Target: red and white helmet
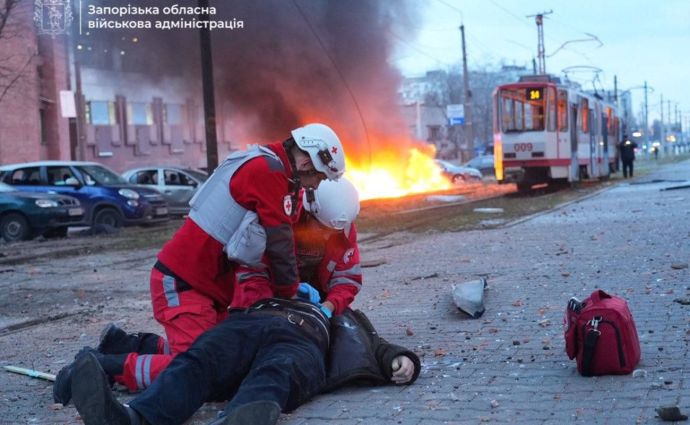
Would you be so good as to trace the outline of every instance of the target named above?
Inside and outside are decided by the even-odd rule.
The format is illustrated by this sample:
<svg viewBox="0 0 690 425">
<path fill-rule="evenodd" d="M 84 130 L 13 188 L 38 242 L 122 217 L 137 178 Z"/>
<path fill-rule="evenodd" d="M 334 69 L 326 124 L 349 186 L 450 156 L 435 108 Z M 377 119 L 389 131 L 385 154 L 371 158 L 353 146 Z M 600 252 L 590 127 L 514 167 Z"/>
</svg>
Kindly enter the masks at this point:
<svg viewBox="0 0 690 425">
<path fill-rule="evenodd" d="M 317 189 L 308 189 L 304 191 L 303 200 L 304 208 L 312 214 L 321 223 L 325 226 L 335 230 L 343 230 L 349 233 L 350 225 L 356 218 L 360 210 L 359 196 L 356 188 L 349 180 L 342 178 L 337 181 L 324 181 L 320 183 Z M 309 194 L 309 190 L 313 190 L 313 196 Z"/>
<path fill-rule="evenodd" d="M 316 170 L 325 174 L 329 180 L 337 180 L 342 176 L 345 171 L 345 160 L 343 147 L 338 137 L 332 129 L 324 124 L 316 123 L 312 123 L 296 129 L 291 132 L 293 138 L 300 149 L 308 153 Z"/>
</svg>

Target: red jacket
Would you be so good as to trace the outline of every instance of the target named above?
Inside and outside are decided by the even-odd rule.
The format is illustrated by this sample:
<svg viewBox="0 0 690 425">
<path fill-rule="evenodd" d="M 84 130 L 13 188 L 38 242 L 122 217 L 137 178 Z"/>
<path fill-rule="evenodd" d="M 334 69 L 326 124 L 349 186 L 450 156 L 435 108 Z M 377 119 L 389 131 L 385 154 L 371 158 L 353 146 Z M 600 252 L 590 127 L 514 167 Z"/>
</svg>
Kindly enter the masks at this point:
<svg viewBox="0 0 690 425">
<path fill-rule="evenodd" d="M 290 209 L 296 209 L 296 199 L 290 197 L 290 188 L 289 180 L 292 176 L 292 170 L 286 153 L 281 143 L 266 145 L 279 156 L 282 167 L 263 156 L 252 159 L 239 168 L 230 180 L 229 193 L 240 205 L 249 210 L 256 212 L 267 233 L 267 256 L 270 260 L 271 268 L 273 293 L 277 296 L 288 298 L 294 295 L 298 285 L 296 261 L 292 226 L 295 216 Z M 232 299 L 234 287 L 234 264 L 229 261 L 223 251 L 223 245 L 205 232 L 188 217 L 181 227 L 169 242 L 164 245 L 158 256 L 159 261 L 196 290 L 210 297 L 221 306 L 228 306 Z"/>
<path fill-rule="evenodd" d="M 300 280 L 311 284 L 335 306 L 334 314 L 340 314 L 351 304 L 362 285 L 362 278 L 356 228 L 353 222 L 347 236 L 342 232 L 329 231 L 307 213 L 302 213 L 299 223 L 295 227 L 295 233 L 300 273 Z"/>
</svg>

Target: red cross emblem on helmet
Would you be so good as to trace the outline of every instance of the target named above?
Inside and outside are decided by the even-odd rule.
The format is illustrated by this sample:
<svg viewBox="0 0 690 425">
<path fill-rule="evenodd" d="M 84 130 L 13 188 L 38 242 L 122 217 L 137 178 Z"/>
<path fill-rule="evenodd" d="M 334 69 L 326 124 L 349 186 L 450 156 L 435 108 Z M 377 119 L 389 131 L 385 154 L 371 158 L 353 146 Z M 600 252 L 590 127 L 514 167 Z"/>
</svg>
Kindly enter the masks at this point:
<svg viewBox="0 0 690 425">
<path fill-rule="evenodd" d="M 331 153 L 333 154 L 337 154 L 338 150 L 338 148 L 334 146 L 331 149 Z"/>
</svg>

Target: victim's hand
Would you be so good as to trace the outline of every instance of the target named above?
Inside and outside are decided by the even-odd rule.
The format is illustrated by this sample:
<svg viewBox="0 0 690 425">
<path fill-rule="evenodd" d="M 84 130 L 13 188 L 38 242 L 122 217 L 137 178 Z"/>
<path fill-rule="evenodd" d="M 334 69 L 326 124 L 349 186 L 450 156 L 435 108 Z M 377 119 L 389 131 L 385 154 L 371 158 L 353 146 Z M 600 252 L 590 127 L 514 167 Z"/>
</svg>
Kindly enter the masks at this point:
<svg viewBox="0 0 690 425">
<path fill-rule="evenodd" d="M 401 355 L 394 358 L 391 365 L 393 372 L 391 379 L 392 382 L 396 384 L 404 384 L 410 381 L 414 375 L 415 369 L 414 363 L 406 356 Z"/>
</svg>

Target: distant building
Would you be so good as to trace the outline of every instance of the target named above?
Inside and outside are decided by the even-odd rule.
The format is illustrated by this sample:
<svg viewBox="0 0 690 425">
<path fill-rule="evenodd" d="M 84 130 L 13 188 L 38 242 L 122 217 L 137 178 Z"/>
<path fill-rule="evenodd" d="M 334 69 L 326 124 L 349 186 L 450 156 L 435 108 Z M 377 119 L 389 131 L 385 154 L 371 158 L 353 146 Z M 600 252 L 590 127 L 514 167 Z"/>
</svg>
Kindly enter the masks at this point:
<svg viewBox="0 0 690 425">
<path fill-rule="evenodd" d="M 464 141 L 464 126 L 460 125 L 451 126 L 446 115 L 446 105 L 463 103 L 463 83 L 461 74 L 440 70 L 428 71 L 424 76 L 405 78 L 399 91 L 400 101 L 405 119 L 411 134 L 418 139 L 435 144 L 437 151 L 437 156 L 441 158 L 459 158 L 465 161 L 480 152 L 492 150 L 492 118 L 491 95 L 497 85 L 518 80 L 521 75 L 531 74 L 531 70 L 523 66 L 504 65 L 497 71 L 474 71 L 470 73 L 470 87 L 472 94 L 474 135 L 475 135 L 474 145 L 477 151 L 469 151 Z"/>
<path fill-rule="evenodd" d="M 0 39 L 0 59 L 12 58 L 13 75 L 0 75 L 0 96 L 7 87 L 6 94 L 0 100 L 0 164 L 50 159 L 98 161 L 120 172 L 139 165 L 164 164 L 202 168 L 206 166 L 205 129 L 200 85 L 186 83 L 198 80 L 198 76 L 177 75 L 168 66 L 165 73 L 155 67 L 157 60 L 150 47 L 139 47 L 135 37 L 114 37 L 110 40 L 95 39 L 87 33 L 70 38 L 65 35 L 38 35 L 33 20 L 33 2 L 22 1 L 11 11 L 9 23 L 4 29 L 4 37 Z M 242 148 L 231 144 L 230 121 L 222 118 L 227 115 L 228 105 L 217 101 L 218 154 L 221 159 L 231 151 Z M 76 119 L 62 117 L 61 91 L 71 91 L 73 98 L 77 90 L 77 70 L 80 75 L 81 98 L 75 100 L 84 112 L 79 128 Z M 129 54 L 137 48 L 141 53 L 136 59 Z M 139 60 L 146 55 L 148 60 Z"/>
</svg>

